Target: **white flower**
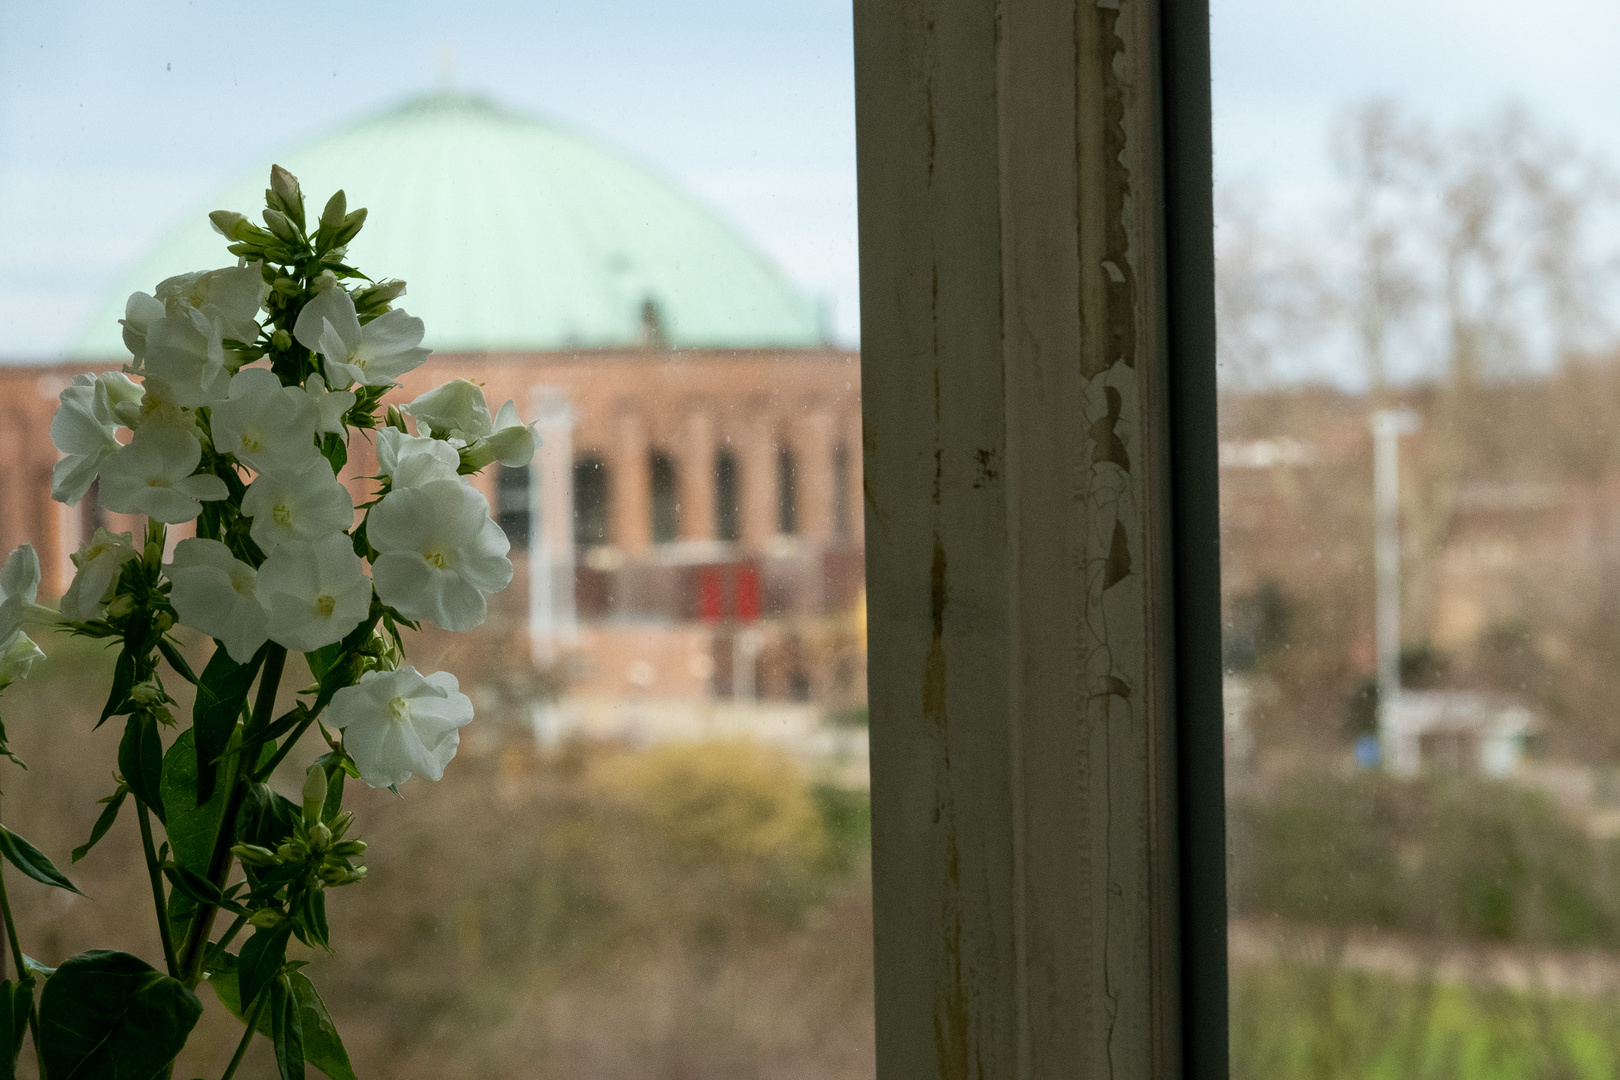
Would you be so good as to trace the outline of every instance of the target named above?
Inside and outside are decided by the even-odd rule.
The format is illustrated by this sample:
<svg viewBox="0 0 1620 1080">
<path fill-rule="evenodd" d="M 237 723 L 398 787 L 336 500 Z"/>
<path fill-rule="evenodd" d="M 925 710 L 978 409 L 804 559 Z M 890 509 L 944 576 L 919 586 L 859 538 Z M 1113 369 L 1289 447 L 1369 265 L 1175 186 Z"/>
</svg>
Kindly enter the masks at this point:
<svg viewBox="0 0 1620 1080">
<path fill-rule="evenodd" d="M 241 363 L 239 357 L 223 345 L 226 338 L 250 343 L 256 339 L 260 328 L 256 318 L 267 288 L 257 263 L 172 277 L 159 284 L 154 298 L 138 292 L 127 301 L 124 323 L 125 342 L 140 365 L 139 370 L 168 384 L 170 399 L 182 406 L 197 407 L 225 394 L 230 372 Z"/>
<path fill-rule="evenodd" d="M 140 372 L 165 383 L 171 400 L 182 406 L 192 407 L 204 405 L 226 393 L 230 377 L 219 324 L 206 322 L 200 327 L 187 315 L 168 315 L 151 323 L 146 332 L 145 352 Z"/>
<path fill-rule="evenodd" d="M 81 373 L 59 396 L 59 407 L 51 421 L 50 436 L 53 443 L 64 455 L 53 467 L 52 498 L 73 506 L 79 501 L 94 481 L 106 459 L 121 448 L 116 435 L 119 420 L 114 413 L 106 390 L 96 377 Z"/>
<path fill-rule="evenodd" d="M 501 408 L 494 421 L 494 432 L 470 449 L 469 462 L 478 469 L 492 461 L 498 461 L 505 467 L 516 468 L 528 465 L 533 457 L 538 441 L 533 425 L 523 425 L 513 402 L 508 401 Z"/>
<path fill-rule="evenodd" d="M 279 470 L 260 474 L 248 488 L 242 500 L 242 513 L 252 519 L 250 535 L 265 553 L 270 553 L 283 543 L 296 540 L 315 540 L 347 530 L 353 523 L 353 500 L 347 488 L 337 480 L 325 458 L 316 455 L 298 470 Z"/>
<path fill-rule="evenodd" d="M 165 425 L 147 424 L 137 430 L 132 441 L 108 458 L 101 469 L 100 503 L 109 510 L 121 513 L 140 513 L 160 522 L 174 524 L 192 520 L 201 512 L 201 502 L 223 499 L 229 495 L 224 481 L 212 474 L 192 475 L 201 457 L 201 446 L 192 433 Z"/>
<path fill-rule="evenodd" d="M 363 565 L 347 536 L 336 532 L 316 542 L 294 541 L 281 544 L 258 569 L 254 595 L 269 614 L 268 636 L 277 643 L 297 651 L 311 651 L 339 641 L 357 627 L 370 611 L 371 583 L 363 574 Z"/>
<path fill-rule="evenodd" d="M 328 707 L 332 725 L 344 730 L 344 747 L 354 759 L 364 781 L 372 787 L 394 787 L 417 775 L 437 782 L 459 746 L 459 728 L 473 720 L 472 701 L 459 691 L 459 683 L 452 673 L 440 672 L 425 676 L 409 665 L 394 672 L 369 671 L 356 684 L 337 691 Z"/>
<path fill-rule="evenodd" d="M 256 570 L 234 557 L 227 545 L 214 540 L 188 537 L 176 545 L 173 562 L 166 569 L 172 585 L 171 601 L 181 622 L 222 642 L 231 657 L 240 663 L 248 662 L 268 637 L 268 615 L 256 596 Z"/>
<path fill-rule="evenodd" d="M 35 605 L 41 576 L 38 555 L 29 543 L 15 549 L 0 568 L 0 653 L 7 651 L 20 634 L 24 619 Z"/>
<path fill-rule="evenodd" d="M 230 379 L 228 399 L 216 401 L 211 410 L 212 441 L 219 451 L 233 454 L 240 461 L 261 473 L 273 470 L 302 468 L 314 460 L 322 460 L 314 442 L 317 415 L 308 395 L 298 386 L 283 386 L 279 377 L 267 368 L 246 368 Z"/>
<path fill-rule="evenodd" d="M 26 678 L 33 664 L 40 659 L 44 659 L 45 655 L 36 643 L 26 634 L 16 633 L 8 647 L 0 651 L 0 690 L 19 679 Z"/>
<path fill-rule="evenodd" d="M 121 418 L 127 417 L 126 422 L 134 430 L 148 424 L 179 429 L 200 438 L 203 433 L 196 414 L 192 409 L 182 407 L 174 398 L 172 389 L 162 380 L 147 373 L 142 385 L 143 395 L 133 409 L 127 404 L 120 404 L 115 408 Z"/>
<path fill-rule="evenodd" d="M 389 479 L 394 489 L 417 487 L 438 480 L 459 480 L 458 471 L 460 459 L 455 448 L 443 441 L 423 436 L 413 436 L 385 426 L 378 434 L 377 450 L 380 475 Z"/>
<path fill-rule="evenodd" d="M 60 600 L 61 613 L 71 619 L 85 621 L 97 619 L 111 598 L 123 567 L 128 562 L 140 557 L 134 546 L 131 533 L 111 533 L 99 527 L 89 542 L 70 557 L 77 569 L 75 578 Z"/>
<path fill-rule="evenodd" d="M 166 315 L 165 304 L 145 292 L 135 292 L 127 299 L 125 318 L 121 320 L 123 341 L 137 361 L 144 359 L 147 332 L 150 325 Z"/>
<path fill-rule="evenodd" d="M 402 409 L 419 423 L 440 437 L 456 438 L 467 444 L 486 437 L 495 430 L 483 391 L 467 379 L 454 379 L 423 394 Z"/>
<path fill-rule="evenodd" d="M 353 391 L 328 391 L 322 376 L 318 373 L 308 376 L 305 385 L 305 393 L 315 412 L 315 430 L 322 434 L 336 434 L 346 442 L 348 437 L 347 427 L 342 420 L 358 398 Z"/>
<path fill-rule="evenodd" d="M 318 293 L 300 313 L 293 332 L 299 342 L 326 359 L 326 377 L 333 386 L 346 387 L 352 383 L 375 386 L 391 386 L 396 378 L 420 365 L 430 352 L 420 346 L 424 331 L 423 321 L 394 308 L 361 327 L 352 297 L 336 284 Z"/>
<path fill-rule="evenodd" d="M 512 576 L 512 566 L 506 556 L 510 543 L 501 528 L 489 518 L 487 502 L 479 491 L 457 481 L 437 480 L 421 486 L 393 491 L 370 511 L 366 537 L 379 554 L 372 564 L 378 597 L 410 619 L 429 619 L 447 630 L 463 632 L 483 623 L 486 613 L 485 595 L 506 587 Z"/>
<path fill-rule="evenodd" d="M 250 344 L 256 339 L 260 328 L 256 318 L 268 290 L 259 263 L 251 263 L 243 266 L 183 274 L 166 279 L 157 286 L 155 299 L 163 304 L 168 315 L 188 317 L 199 329 L 206 325 L 216 326 L 224 337 Z"/>
</svg>

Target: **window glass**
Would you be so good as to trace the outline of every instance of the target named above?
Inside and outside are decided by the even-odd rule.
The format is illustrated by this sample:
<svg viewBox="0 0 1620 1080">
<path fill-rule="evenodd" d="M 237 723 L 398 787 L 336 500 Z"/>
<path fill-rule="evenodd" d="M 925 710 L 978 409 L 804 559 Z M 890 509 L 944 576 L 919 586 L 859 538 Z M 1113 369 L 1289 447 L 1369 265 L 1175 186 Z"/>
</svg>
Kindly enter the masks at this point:
<svg viewBox="0 0 1620 1080">
<path fill-rule="evenodd" d="M 529 538 L 531 507 L 531 471 L 529 466 L 509 467 L 502 466 L 496 474 L 496 495 L 495 518 L 513 545 L 527 545 Z"/>
<path fill-rule="evenodd" d="M 1620 28 L 1613 5 L 1562 0 L 1538 12 L 1539 33 L 1506 5 L 1384 2 L 1347 6 L 1238 0 L 1214 5 L 1226 745 L 1233 1076 L 1249 1080 L 1295 1077 L 1610 1077 L 1620 1065 L 1620 830 L 1615 829 L 1620 675 L 1615 431 L 1620 430 L 1620 356 L 1614 271 L 1620 247 L 1614 177 L 1620 150 L 1608 104 L 1619 85 L 1604 42 Z"/>
<path fill-rule="evenodd" d="M 395 793 L 347 785 L 369 875 L 327 898 L 335 954 L 294 944 L 363 1077 L 612 1080 L 629 1077 L 871 1078 L 873 1042 L 851 11 L 823 3 L 400 3 L 381 15 L 293 0 L 268 21 L 260 11 L 143 0 L 112 6 L 69 0 L 36 10 L 7 6 L 0 48 L 0 428 L 0 546 L 32 542 L 43 558 L 42 602 L 55 603 L 77 572 L 72 557 L 97 531 L 143 528 L 90 495 L 71 509 L 51 501 L 51 412 L 72 376 L 127 362 L 120 324 L 128 297 L 174 275 L 234 263 L 206 215 L 219 208 L 258 218 L 272 162 L 296 173 L 315 215 L 336 188 L 369 214 L 347 257 L 368 276 L 406 280 L 396 306 L 422 320 L 431 354 L 386 400 L 402 406 L 451 378 L 473 383 L 498 425 L 512 414 L 535 429 L 539 448 L 527 465 L 493 466 L 471 480 L 510 544 L 511 580 L 475 631 L 406 634 L 410 664 L 455 675 L 476 713 L 441 781 L 412 778 Z M 57 634 L 28 679 L 7 689 L 0 711 L 27 773 L 0 762 L 5 821 L 71 874 L 88 899 L 6 876 L 29 954 L 51 965 L 92 946 L 129 950 L 162 962 L 131 810 L 86 858 L 74 864 L 119 770 L 119 732 L 95 727 L 114 665 L 99 643 Z M 221 1076 L 243 1029 L 204 988 L 205 1016 L 174 1076 Z M 378 440 L 364 432 L 350 438 L 345 478 L 358 503 L 377 493 Z M 322 744 L 316 731 L 272 781 L 293 799 Z M 235 1076 L 276 1076 L 269 1041 L 259 1039 Z M 181 625 L 181 652 L 201 672 L 213 643 Z M 282 708 L 314 678 L 295 656 L 283 681 Z M 176 691 L 183 728 L 193 699 Z"/>
<path fill-rule="evenodd" d="M 775 453 L 776 475 L 776 532 L 784 536 L 791 536 L 798 532 L 798 481 L 795 453 L 789 446 L 778 446 Z"/>
<path fill-rule="evenodd" d="M 737 457 L 729 448 L 720 448 L 715 455 L 715 525 L 716 539 L 725 542 L 736 542 L 740 537 L 740 511 Z"/>
</svg>

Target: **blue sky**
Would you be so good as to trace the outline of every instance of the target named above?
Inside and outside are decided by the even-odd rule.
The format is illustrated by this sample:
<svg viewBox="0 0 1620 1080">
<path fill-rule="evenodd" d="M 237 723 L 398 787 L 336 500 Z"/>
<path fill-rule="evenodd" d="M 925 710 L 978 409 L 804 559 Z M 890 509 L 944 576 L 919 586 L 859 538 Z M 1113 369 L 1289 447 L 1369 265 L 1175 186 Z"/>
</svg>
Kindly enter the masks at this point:
<svg viewBox="0 0 1620 1080">
<path fill-rule="evenodd" d="M 581 0 L 569 3 L 319 3 L 285 0 L 266 7 L 213 0 L 107 3 L 0 1 L 0 359 L 48 359 L 64 346 L 101 290 L 181 213 L 227 179 L 281 146 L 435 84 L 440 57 L 453 52 L 457 84 L 594 131 L 675 175 L 753 236 L 802 288 L 832 301 L 838 336 L 853 344 L 858 334 L 850 5 L 846 0 Z M 1328 124 L 1350 104 L 1375 94 L 1397 98 L 1438 119 L 1466 119 L 1508 99 L 1525 102 L 1545 119 L 1619 161 L 1620 7 L 1611 0 L 1545 0 L 1533 8 L 1491 0 L 1214 0 L 1218 175 L 1264 188 L 1277 213 L 1309 228 L 1333 196 L 1326 152 Z"/>
</svg>

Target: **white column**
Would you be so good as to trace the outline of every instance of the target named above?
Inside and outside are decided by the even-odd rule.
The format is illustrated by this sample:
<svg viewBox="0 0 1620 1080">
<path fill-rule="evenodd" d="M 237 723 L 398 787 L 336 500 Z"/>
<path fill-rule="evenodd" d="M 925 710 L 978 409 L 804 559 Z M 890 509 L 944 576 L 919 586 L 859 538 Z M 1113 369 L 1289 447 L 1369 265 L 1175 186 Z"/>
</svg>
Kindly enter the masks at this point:
<svg viewBox="0 0 1620 1080">
<path fill-rule="evenodd" d="M 559 650 L 578 641 L 574 586 L 575 556 L 573 536 L 572 447 L 573 415 L 565 394 L 561 389 L 537 384 L 531 391 L 531 407 L 540 443 L 530 468 L 529 527 L 530 599 L 529 619 L 532 657 L 537 663 L 554 661 Z"/>
</svg>

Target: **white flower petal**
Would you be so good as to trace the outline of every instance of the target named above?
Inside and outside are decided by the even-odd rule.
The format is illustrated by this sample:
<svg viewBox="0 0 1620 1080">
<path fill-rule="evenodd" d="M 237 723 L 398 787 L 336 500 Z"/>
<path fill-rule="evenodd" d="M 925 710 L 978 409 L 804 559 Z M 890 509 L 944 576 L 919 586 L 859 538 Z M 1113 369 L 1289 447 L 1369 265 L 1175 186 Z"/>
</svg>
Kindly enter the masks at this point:
<svg viewBox="0 0 1620 1080">
<path fill-rule="evenodd" d="M 416 774 L 437 781 L 459 746 L 459 729 L 473 718 L 472 702 L 460 691 L 453 677 L 440 672 L 425 679 L 415 668 L 407 666 L 393 672 L 367 672 L 357 685 L 344 688 L 335 695 L 328 709 L 332 724 L 344 732 L 344 745 L 360 769 L 363 781 L 376 788 L 402 784 Z"/>
</svg>

